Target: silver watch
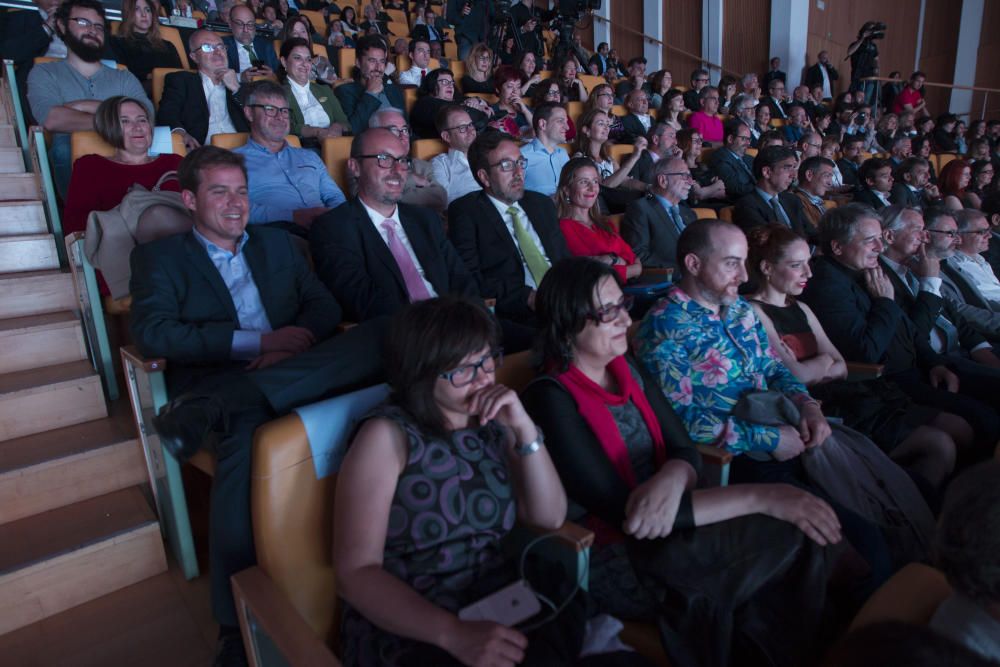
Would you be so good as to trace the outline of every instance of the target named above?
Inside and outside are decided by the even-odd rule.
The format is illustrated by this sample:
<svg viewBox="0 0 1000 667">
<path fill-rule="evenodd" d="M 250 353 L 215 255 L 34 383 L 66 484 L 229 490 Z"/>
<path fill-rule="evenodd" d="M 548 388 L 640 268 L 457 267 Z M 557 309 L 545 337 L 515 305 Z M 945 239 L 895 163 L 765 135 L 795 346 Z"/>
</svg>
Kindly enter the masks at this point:
<svg viewBox="0 0 1000 667">
<path fill-rule="evenodd" d="M 544 443 L 544 436 L 541 429 L 536 426 L 537 432 L 537 436 L 535 440 L 526 444 L 514 446 L 514 450 L 519 456 L 524 457 L 528 456 L 538 451 Z"/>
</svg>

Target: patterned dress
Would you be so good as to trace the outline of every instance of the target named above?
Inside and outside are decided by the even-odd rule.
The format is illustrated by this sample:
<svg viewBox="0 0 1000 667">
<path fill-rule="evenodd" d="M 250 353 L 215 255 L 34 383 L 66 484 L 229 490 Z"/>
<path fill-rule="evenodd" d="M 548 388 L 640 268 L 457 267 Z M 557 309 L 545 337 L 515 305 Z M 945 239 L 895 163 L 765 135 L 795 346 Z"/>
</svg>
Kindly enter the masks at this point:
<svg viewBox="0 0 1000 667">
<path fill-rule="evenodd" d="M 480 428 L 455 431 L 446 439 L 421 432 L 402 409 L 386 404 L 368 416 L 392 419 L 405 433 L 409 450 L 407 462 L 399 477 L 390 512 L 382 567 L 434 604 L 454 612 L 486 594 L 475 584 L 494 578 L 507 567 L 499 543 L 515 524 L 516 508 L 504 451 L 505 434 L 494 422 Z M 378 666 L 406 663 L 407 654 L 418 648 L 418 643 L 382 631 L 348 606 L 341 629 L 345 665 Z"/>
<path fill-rule="evenodd" d="M 676 284 L 641 322 L 635 341 L 639 358 L 654 376 L 696 443 L 712 444 L 736 453 L 752 451 L 772 452 L 779 442 L 779 428 L 737 420 L 730 414 L 740 397 L 748 392 L 772 389 L 782 392 L 798 404 L 811 399 L 806 389 L 770 350 L 766 333 L 749 303 L 741 298 L 716 314 L 694 301 Z"/>
</svg>

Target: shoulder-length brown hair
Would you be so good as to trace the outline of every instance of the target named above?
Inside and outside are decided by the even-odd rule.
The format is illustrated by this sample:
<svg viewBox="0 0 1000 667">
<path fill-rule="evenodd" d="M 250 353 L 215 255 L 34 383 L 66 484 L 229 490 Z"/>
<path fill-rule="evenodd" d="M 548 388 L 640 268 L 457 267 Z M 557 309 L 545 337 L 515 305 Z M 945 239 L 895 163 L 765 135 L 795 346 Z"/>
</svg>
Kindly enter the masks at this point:
<svg viewBox="0 0 1000 667">
<path fill-rule="evenodd" d="M 597 169 L 592 159 L 588 157 L 577 157 L 568 161 L 561 171 L 556 193 L 558 214 L 560 218 L 568 218 L 569 208 L 567 201 L 569 197 L 569 186 L 579 170 L 586 168 Z M 589 211 L 590 220 L 600 229 L 610 233 L 616 233 L 601 212 L 598 199 Z"/>
<path fill-rule="evenodd" d="M 121 107 L 126 103 L 133 103 L 140 107 L 146 114 L 151 126 L 153 122 L 149 116 L 148 109 L 139 101 L 133 98 L 124 96 L 115 96 L 102 101 L 95 112 L 94 121 L 95 131 L 105 142 L 117 149 L 124 149 L 124 138 L 121 123 Z"/>
<path fill-rule="evenodd" d="M 157 0 L 124 0 L 122 7 L 122 23 L 119 30 L 118 36 L 127 40 L 136 38 L 134 13 L 136 5 L 140 2 L 144 2 L 149 6 L 152 13 L 152 23 L 146 35 L 151 44 L 159 48 L 164 41 L 160 33 L 160 25 L 159 21 L 160 11 L 160 6 Z"/>
<path fill-rule="evenodd" d="M 590 137 L 583 132 L 583 128 L 589 128 L 594 121 L 600 116 L 605 116 L 610 123 L 610 117 L 606 112 L 593 108 L 584 112 L 577 121 L 577 132 L 572 144 L 571 149 L 573 154 L 580 153 L 588 158 L 592 158 Z M 598 155 L 599 159 L 603 161 L 612 159 L 608 148 L 609 142 L 606 141 L 600 146 Z"/>
</svg>

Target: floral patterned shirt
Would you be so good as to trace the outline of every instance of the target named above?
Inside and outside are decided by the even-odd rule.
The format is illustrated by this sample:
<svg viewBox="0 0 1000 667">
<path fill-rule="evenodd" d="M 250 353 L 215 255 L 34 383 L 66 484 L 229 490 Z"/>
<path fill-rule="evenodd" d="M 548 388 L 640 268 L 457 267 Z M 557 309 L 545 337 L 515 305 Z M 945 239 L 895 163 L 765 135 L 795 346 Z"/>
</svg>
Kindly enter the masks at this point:
<svg viewBox="0 0 1000 667">
<path fill-rule="evenodd" d="M 639 358 L 656 378 L 661 388 L 686 426 L 694 442 L 724 447 L 735 454 L 753 451 L 772 452 L 779 442 L 779 428 L 750 423 L 731 417 L 731 411 L 741 396 L 750 390 L 779 390 L 799 405 L 811 399 L 805 388 L 770 350 L 766 333 L 750 304 L 742 298 L 715 314 L 692 299 L 676 284 L 641 322 L 635 341 Z"/>
</svg>

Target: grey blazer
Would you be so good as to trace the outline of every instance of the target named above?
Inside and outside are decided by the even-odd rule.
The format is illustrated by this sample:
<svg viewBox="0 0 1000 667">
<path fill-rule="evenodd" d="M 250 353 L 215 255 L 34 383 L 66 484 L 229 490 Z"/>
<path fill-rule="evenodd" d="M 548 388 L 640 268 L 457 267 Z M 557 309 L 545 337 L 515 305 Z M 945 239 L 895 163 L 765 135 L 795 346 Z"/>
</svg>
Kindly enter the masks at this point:
<svg viewBox="0 0 1000 667">
<path fill-rule="evenodd" d="M 631 203 L 628 207 L 621 224 L 621 236 L 632 248 L 644 267 L 655 268 L 676 268 L 676 246 L 680 233 L 662 205 L 654 196 L 648 195 Z M 696 218 L 696 213 L 681 203 L 680 212 L 685 226 L 692 223 Z"/>
</svg>

